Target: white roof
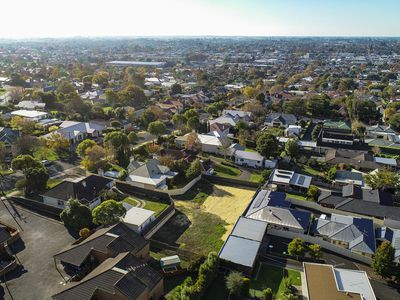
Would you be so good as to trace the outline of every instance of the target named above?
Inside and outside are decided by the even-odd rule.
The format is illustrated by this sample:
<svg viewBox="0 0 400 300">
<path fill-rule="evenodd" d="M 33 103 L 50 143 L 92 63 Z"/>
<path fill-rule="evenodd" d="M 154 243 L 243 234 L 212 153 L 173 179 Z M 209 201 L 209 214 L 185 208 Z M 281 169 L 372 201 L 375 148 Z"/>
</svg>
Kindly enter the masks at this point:
<svg viewBox="0 0 400 300">
<path fill-rule="evenodd" d="M 294 174 L 294 171 L 285 170 L 275 169 L 273 172 L 272 177 L 272 181 L 275 182 L 280 183 L 289 184 Z"/>
<path fill-rule="evenodd" d="M 220 259 L 223 259 L 240 265 L 249 267 L 253 267 L 260 246 L 260 242 L 230 235 L 220 251 L 219 255 Z"/>
<path fill-rule="evenodd" d="M 165 175 L 155 175 L 152 177 L 145 177 L 134 175 L 130 175 L 125 179 L 128 181 L 152 185 L 156 186 L 157 185 L 167 178 L 169 177 Z"/>
<path fill-rule="evenodd" d="M 345 292 L 352 292 L 361 294 L 362 298 L 365 300 L 376 300 L 376 298 L 365 271 L 351 270 L 334 268 L 334 272 L 337 286 L 338 290 Z"/>
<path fill-rule="evenodd" d="M 211 145 L 220 146 L 222 145 L 220 139 L 214 135 L 198 134 L 198 137 L 201 143 L 202 144 Z"/>
<path fill-rule="evenodd" d="M 236 150 L 234 154 L 235 157 L 250 160 L 257 161 L 261 161 L 265 158 L 262 155 L 257 152 L 244 151 L 240 150 Z"/>
<path fill-rule="evenodd" d="M 123 222 L 126 223 L 138 226 L 142 225 L 155 214 L 154 211 L 136 207 L 131 207 L 126 213 L 125 217 L 123 218 Z"/>
<path fill-rule="evenodd" d="M 12 114 L 10 115 L 15 116 L 19 116 L 27 118 L 39 118 L 43 116 L 47 116 L 48 114 L 49 113 L 39 111 L 31 110 L 17 110 L 10 113 Z"/>
</svg>

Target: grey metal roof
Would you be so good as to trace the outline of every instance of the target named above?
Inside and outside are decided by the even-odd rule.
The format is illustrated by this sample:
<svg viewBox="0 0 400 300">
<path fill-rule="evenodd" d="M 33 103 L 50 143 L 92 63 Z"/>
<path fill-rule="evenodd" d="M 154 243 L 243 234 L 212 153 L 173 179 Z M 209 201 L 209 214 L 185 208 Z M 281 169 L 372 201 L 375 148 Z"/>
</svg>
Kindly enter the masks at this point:
<svg viewBox="0 0 400 300">
<path fill-rule="evenodd" d="M 219 253 L 219 257 L 224 260 L 232 262 L 236 264 L 248 267 L 253 267 L 256 258 L 258 253 L 259 248 L 261 244 L 260 242 L 247 239 L 230 235 L 221 249 Z"/>
<path fill-rule="evenodd" d="M 231 233 L 232 236 L 235 236 L 245 238 L 251 240 L 258 241 L 262 241 L 264 235 L 267 227 L 267 223 L 259 220 L 251 219 L 244 217 L 240 217 L 237 221 Z"/>
</svg>

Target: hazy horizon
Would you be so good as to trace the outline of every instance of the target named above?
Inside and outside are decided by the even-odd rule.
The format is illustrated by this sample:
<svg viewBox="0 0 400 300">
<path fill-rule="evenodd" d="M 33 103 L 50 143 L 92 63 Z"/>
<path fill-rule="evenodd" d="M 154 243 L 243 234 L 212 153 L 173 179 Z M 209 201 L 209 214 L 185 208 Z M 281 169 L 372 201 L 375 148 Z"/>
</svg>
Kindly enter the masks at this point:
<svg viewBox="0 0 400 300">
<path fill-rule="evenodd" d="M 371 0 L 337 0 L 333 1 L 321 0 L 180 0 L 154 0 L 150 2 L 115 0 L 111 1 L 79 0 L 38 0 L 34 1 L 21 0 L 2 4 L 2 20 L 7 26 L 0 27 L 0 39 L 74 38 L 103 37 L 300 37 L 400 37 L 400 23 L 397 19 L 397 14 L 400 9 L 400 1 L 390 0 L 375 1 Z"/>
</svg>

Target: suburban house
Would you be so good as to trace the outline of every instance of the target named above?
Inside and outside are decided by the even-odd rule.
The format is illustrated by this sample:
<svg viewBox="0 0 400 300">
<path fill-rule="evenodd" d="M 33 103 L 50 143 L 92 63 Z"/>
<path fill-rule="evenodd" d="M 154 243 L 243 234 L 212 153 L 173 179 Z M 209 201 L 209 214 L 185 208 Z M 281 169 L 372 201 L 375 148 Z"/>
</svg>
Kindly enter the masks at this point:
<svg viewBox="0 0 400 300">
<path fill-rule="evenodd" d="M 291 125 L 296 125 L 297 121 L 297 120 L 296 116 L 292 114 L 278 113 L 270 113 L 266 118 L 264 124 L 269 127 L 283 127 L 287 128 Z"/>
<path fill-rule="evenodd" d="M 274 229 L 285 230 L 301 233 L 307 233 L 310 223 L 310 212 L 297 210 L 290 208 L 291 203 L 285 200 L 286 196 L 285 193 L 279 192 L 274 192 L 267 190 L 259 190 L 253 199 L 245 215 L 246 217 L 268 223 L 268 228 Z"/>
<path fill-rule="evenodd" d="M 223 137 L 212 134 L 197 134 L 199 141 L 201 145 L 201 151 L 203 152 L 230 156 L 232 152 L 235 148 L 236 144 L 232 144 L 231 140 L 227 137 Z M 190 134 L 176 138 L 175 142 L 178 147 L 184 147 L 186 143 L 187 138 L 189 135 Z"/>
<path fill-rule="evenodd" d="M 312 180 L 311 176 L 304 175 L 296 173 L 293 171 L 278 169 L 274 169 L 270 177 L 270 183 L 277 185 L 279 189 L 288 190 L 297 190 L 304 191 L 308 189 L 310 185 Z"/>
<path fill-rule="evenodd" d="M 16 104 L 15 106 L 20 109 L 31 110 L 42 109 L 42 110 L 44 109 L 46 105 L 45 103 L 34 100 L 23 100 Z"/>
<path fill-rule="evenodd" d="M 53 300 L 90 300 L 94 299 L 101 300 L 107 300 L 111 299 L 120 300 L 155 300 L 162 299 L 164 294 L 164 287 L 163 278 L 160 273 L 156 271 L 144 262 L 128 252 L 123 252 L 115 257 L 108 258 L 84 278 L 78 282 L 69 283 L 64 290 L 52 296 Z"/>
<path fill-rule="evenodd" d="M 168 113 L 173 114 L 177 113 L 179 114 L 183 112 L 184 106 L 180 101 L 168 99 L 161 103 L 157 103 L 156 105 L 164 111 Z"/>
<path fill-rule="evenodd" d="M 175 177 L 178 173 L 172 171 L 166 166 L 161 165 L 159 161 L 155 159 L 149 159 L 146 163 L 133 160 L 132 159 L 127 169 L 129 174 L 126 179 L 129 183 L 135 186 L 148 189 L 154 189 L 167 190 L 168 188 L 166 180 L 169 178 L 171 179 Z"/>
<path fill-rule="evenodd" d="M 85 271 L 88 267 L 92 266 L 94 262 L 102 263 L 108 258 L 116 256 L 124 252 L 128 252 L 137 257 L 137 258 L 148 259 L 149 255 L 149 243 L 146 239 L 122 222 L 116 224 L 109 227 L 104 227 L 97 230 L 85 239 L 79 239 L 71 245 L 62 250 L 53 257 L 55 261 L 59 261 L 65 267 L 77 271 Z"/>
<path fill-rule="evenodd" d="M 72 144 L 76 144 L 85 139 L 90 138 L 95 138 L 100 137 L 104 130 L 106 126 L 95 123 L 80 122 L 70 121 L 65 121 L 60 124 L 59 129 L 55 131 L 44 136 L 45 138 L 50 136 L 54 134 L 61 134 L 65 138 Z"/>
<path fill-rule="evenodd" d="M 136 207 L 134 207 L 126 203 L 124 203 L 124 206 L 127 210 L 125 215 L 122 220 L 125 224 L 136 232 L 140 234 L 144 231 L 143 230 L 147 228 L 155 219 L 155 212 L 147 209 Z M 129 205 L 127 209 L 126 205 Z"/>
<path fill-rule="evenodd" d="M 305 297 L 310 300 L 376 300 L 375 295 L 366 272 L 357 270 L 351 270 L 338 268 L 331 265 L 311 263 L 303 263 L 305 283 L 307 288 Z"/>
<path fill-rule="evenodd" d="M 386 227 L 378 227 L 376 231 L 376 239 L 380 242 L 386 241 L 390 242 L 395 251 L 394 256 L 394 261 L 398 263 L 400 262 L 400 242 L 399 244 L 400 238 L 400 231 L 399 229 L 395 229 L 388 227 L 384 226 Z"/>
<path fill-rule="evenodd" d="M 39 111 L 33 110 L 29 110 L 21 109 L 23 110 L 19 110 L 13 111 L 10 113 L 12 117 L 17 116 L 21 117 L 34 121 L 39 121 L 48 117 L 48 113 L 46 112 Z"/>
<path fill-rule="evenodd" d="M 354 185 L 358 185 L 364 187 L 365 185 L 364 175 L 362 172 L 354 170 L 350 171 L 346 170 L 337 170 L 335 176 L 335 177 L 333 182 L 338 184 L 341 185 L 350 185 L 350 184 Z"/>
<path fill-rule="evenodd" d="M 236 164 L 249 167 L 256 168 L 264 168 L 264 165 L 265 157 L 258 153 L 259 152 L 254 152 L 239 150 L 235 150 L 233 154 L 234 160 Z"/>
<path fill-rule="evenodd" d="M 7 154 L 12 153 L 14 143 L 15 143 L 20 136 L 20 132 L 18 130 L 14 130 L 10 128 L 4 127 L 0 127 L 0 142 L 4 143 L 6 152 Z"/>
<path fill-rule="evenodd" d="M 251 120 L 253 116 L 251 112 L 242 111 L 238 110 L 223 110 L 222 112 L 222 116 L 229 116 L 235 118 L 239 118 L 239 119 L 244 121 L 247 122 L 251 121 Z"/>
<path fill-rule="evenodd" d="M 368 147 L 366 143 L 364 143 L 363 139 L 358 138 L 352 131 L 348 129 L 344 129 L 328 128 L 323 127 L 320 132 L 317 139 L 317 145 L 319 146 L 328 147 L 349 149 L 356 150 L 368 150 Z"/>
<path fill-rule="evenodd" d="M 376 157 L 373 155 L 365 152 L 359 151 L 342 150 L 332 149 L 328 149 L 325 154 L 325 163 L 331 165 L 337 165 L 341 163 L 351 166 L 359 170 L 363 170 L 370 171 L 386 167 L 390 167 L 397 168 L 397 160 L 393 158 Z"/>
<path fill-rule="evenodd" d="M 301 131 L 302 130 L 301 126 L 297 125 L 290 125 L 285 129 L 284 133 L 285 137 L 300 137 Z"/>
<path fill-rule="evenodd" d="M 217 131 L 221 132 L 228 133 L 231 128 L 235 128 L 240 119 L 238 116 L 233 116 L 229 115 L 227 116 L 223 115 L 215 119 L 211 120 L 208 121 L 209 129 L 210 132 Z"/>
<path fill-rule="evenodd" d="M 316 236 L 319 236 L 333 244 L 348 249 L 353 252 L 370 257 L 374 255 L 376 247 L 375 244 L 375 231 L 373 222 L 371 219 L 359 218 L 335 214 L 332 214 L 330 219 L 318 217 L 313 223 L 311 232 Z"/>
<path fill-rule="evenodd" d="M 398 133 L 389 125 L 389 126 L 382 125 L 376 124 L 378 125 L 370 126 L 366 127 L 366 130 L 365 135 L 370 138 L 377 139 L 383 139 L 389 141 L 393 143 L 400 143 L 400 138 Z"/>
<path fill-rule="evenodd" d="M 95 175 L 91 175 L 87 177 L 78 181 L 70 181 L 66 180 L 51 189 L 42 195 L 44 204 L 52 206 L 57 208 L 64 209 L 68 200 L 71 198 L 77 199 L 81 203 L 88 206 L 91 210 L 92 209 L 101 203 L 101 195 L 103 190 L 108 189 L 112 187 L 113 181 L 107 178 Z"/>
<path fill-rule="evenodd" d="M 251 274 L 253 270 L 264 235 L 268 224 L 265 222 L 241 216 L 237 221 L 228 237 L 219 252 L 219 257 L 221 260 L 221 267 L 229 269 L 238 269 L 246 274 Z"/>
<path fill-rule="evenodd" d="M 232 126 L 231 124 L 227 123 L 211 122 L 210 120 L 209 125 L 209 132 L 214 133 L 214 132 L 218 134 L 220 136 L 225 136 L 229 134 L 229 131 Z"/>
</svg>

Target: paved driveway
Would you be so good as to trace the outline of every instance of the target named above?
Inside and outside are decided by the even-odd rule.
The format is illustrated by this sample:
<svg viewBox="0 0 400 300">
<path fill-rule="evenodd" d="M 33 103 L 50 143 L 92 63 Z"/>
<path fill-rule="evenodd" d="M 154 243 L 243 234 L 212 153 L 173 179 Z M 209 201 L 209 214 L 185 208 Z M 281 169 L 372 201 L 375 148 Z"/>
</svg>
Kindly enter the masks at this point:
<svg viewBox="0 0 400 300">
<path fill-rule="evenodd" d="M 62 224 L 52 219 L 47 218 L 16 206 L 23 219 L 19 221 L 23 230 L 21 233 L 22 242 L 13 245 L 13 251 L 17 256 L 25 269 L 20 268 L 7 275 L 7 286 L 2 282 L 0 290 L 0 298 L 11 299 L 51 299 L 51 295 L 63 288 L 61 275 L 57 271 L 54 266 L 53 255 L 75 240 L 68 232 Z M 2 203 L 0 203 L 0 220 L 13 226 L 17 226 L 7 211 Z"/>
</svg>

